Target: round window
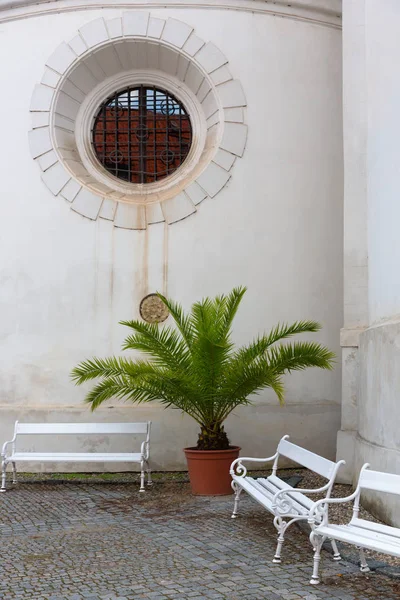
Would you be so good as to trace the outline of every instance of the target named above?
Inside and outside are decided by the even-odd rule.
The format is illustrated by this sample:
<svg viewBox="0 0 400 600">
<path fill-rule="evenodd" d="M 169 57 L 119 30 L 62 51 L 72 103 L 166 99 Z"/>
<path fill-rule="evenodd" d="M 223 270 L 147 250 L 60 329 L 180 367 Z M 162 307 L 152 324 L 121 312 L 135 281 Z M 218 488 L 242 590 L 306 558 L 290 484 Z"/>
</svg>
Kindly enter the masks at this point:
<svg viewBox="0 0 400 600">
<path fill-rule="evenodd" d="M 168 92 L 155 87 L 141 85 L 127 88 L 114 94 L 102 103 L 95 115 L 92 131 L 92 141 L 94 152 L 98 160 L 108 172 L 119 179 L 136 184 L 152 183 L 167 177 L 176 171 L 188 156 L 192 142 L 192 129 L 189 116 L 182 103 Z"/>
</svg>

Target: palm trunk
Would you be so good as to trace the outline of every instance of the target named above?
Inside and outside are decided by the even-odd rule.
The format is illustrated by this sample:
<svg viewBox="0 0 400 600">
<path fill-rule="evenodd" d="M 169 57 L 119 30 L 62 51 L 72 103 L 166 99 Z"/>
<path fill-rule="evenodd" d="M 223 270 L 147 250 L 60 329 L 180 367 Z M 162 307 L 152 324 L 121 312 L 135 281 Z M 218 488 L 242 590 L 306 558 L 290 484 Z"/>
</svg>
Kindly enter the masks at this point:
<svg viewBox="0 0 400 600">
<path fill-rule="evenodd" d="M 226 433 L 225 433 L 223 425 L 219 423 L 213 423 L 208 426 L 201 426 L 201 432 L 198 437 L 197 448 L 199 450 L 225 450 L 230 448 L 230 444 Z"/>
</svg>

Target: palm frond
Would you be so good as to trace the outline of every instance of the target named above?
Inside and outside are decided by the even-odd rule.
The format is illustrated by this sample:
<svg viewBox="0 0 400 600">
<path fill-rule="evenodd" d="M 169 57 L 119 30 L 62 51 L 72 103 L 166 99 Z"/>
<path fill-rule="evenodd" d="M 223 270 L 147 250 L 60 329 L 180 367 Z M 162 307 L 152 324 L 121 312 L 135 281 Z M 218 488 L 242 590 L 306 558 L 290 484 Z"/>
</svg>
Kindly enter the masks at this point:
<svg viewBox="0 0 400 600">
<path fill-rule="evenodd" d="M 275 370 L 275 372 L 280 373 L 303 370 L 310 367 L 317 367 L 323 369 L 332 370 L 334 362 L 335 354 L 325 347 L 318 343 L 312 342 L 296 342 L 291 344 L 287 344 L 270 348 L 267 352 L 266 359 L 271 368 Z"/>
<path fill-rule="evenodd" d="M 167 326 L 159 328 L 157 324 L 152 324 L 134 320 L 136 321 L 123 321 L 119 323 L 133 329 L 136 333 L 127 337 L 124 342 L 122 349 L 124 350 L 131 349 L 139 351 L 152 357 L 152 361 L 162 365 L 167 365 L 172 368 L 187 368 L 189 359 L 189 355 L 188 350 L 182 338 L 177 330 Z"/>
<path fill-rule="evenodd" d="M 101 377 L 110 377 L 124 375 L 132 377 L 143 374 L 147 369 L 150 373 L 154 368 L 150 363 L 140 360 L 134 362 L 130 359 L 119 357 L 99 358 L 95 357 L 77 365 L 71 372 L 71 377 L 74 382 L 79 385 L 87 381 Z"/>
<path fill-rule="evenodd" d="M 159 399 L 158 393 L 156 394 L 149 388 L 144 385 L 137 382 L 135 384 L 127 378 L 119 377 L 109 377 L 99 382 L 85 397 L 85 402 L 90 403 L 92 412 L 105 401 L 114 398 L 125 400 L 130 400 L 137 403 L 154 401 Z"/>
<path fill-rule="evenodd" d="M 229 295 L 225 297 L 223 321 L 224 331 L 225 329 L 226 334 L 230 333 L 233 321 L 236 315 L 241 302 L 248 288 L 239 286 L 233 289 Z"/>
<path fill-rule="evenodd" d="M 137 403 L 157 401 L 167 407 L 175 408 L 188 414 L 199 423 L 204 431 L 217 432 L 225 419 L 237 406 L 251 404 L 253 396 L 268 388 L 274 390 L 281 404 L 284 399 L 283 375 L 288 372 L 314 367 L 332 370 L 334 354 L 319 343 L 305 341 L 281 344 L 294 335 L 317 332 L 320 328 L 319 323 L 310 320 L 298 321 L 292 324 L 280 324 L 251 343 L 235 351 L 232 341 L 232 324 L 247 288 L 237 287 L 229 294 L 201 300 L 193 304 L 191 312 L 186 314 L 181 306 L 159 294 L 160 299 L 166 304 L 176 326 L 151 324 L 136 320 L 120 322 L 134 331 L 125 340 L 123 349 L 139 351 L 146 358 L 140 359 L 116 357 L 104 358 L 97 357 L 81 362 L 72 370 L 71 377 L 77 385 L 98 379 L 98 383 L 87 393 L 86 400 L 93 410 L 111 398 Z"/>
<path fill-rule="evenodd" d="M 168 372 L 160 370 L 156 367 L 151 371 L 146 370 L 135 377 L 130 377 L 125 375 L 109 376 L 100 381 L 86 396 L 85 401 L 90 404 L 93 410 L 106 400 L 113 398 L 138 403 L 157 401 L 164 405 L 168 408 L 172 406 L 186 413 L 199 423 L 203 421 L 204 416 L 201 411 L 201 404 L 185 381 L 176 378 Z"/>
<path fill-rule="evenodd" d="M 157 293 L 158 296 L 162 301 L 168 309 L 188 348 L 190 349 L 193 339 L 193 333 L 190 318 L 190 316 L 185 314 L 181 305 L 167 298 L 160 293 Z"/>
<path fill-rule="evenodd" d="M 297 321 L 290 325 L 288 324 L 279 324 L 269 332 L 269 333 L 259 337 L 251 343 L 239 349 L 235 356 L 240 360 L 254 360 L 264 354 L 268 348 L 278 342 L 296 335 L 304 333 L 311 333 L 319 331 L 321 329 L 321 325 L 315 321 L 306 320 L 304 321 Z"/>
<path fill-rule="evenodd" d="M 225 379 L 218 392 L 226 401 L 221 403 L 221 414 L 226 415 L 239 404 L 249 403 L 249 395 L 257 394 L 262 390 L 268 387 L 272 388 L 277 395 L 279 402 L 282 404 L 284 400 L 284 390 L 281 378 L 281 373 L 278 372 L 266 362 L 264 358 L 260 358 L 254 361 L 238 363 L 236 362 L 227 367 Z"/>
</svg>

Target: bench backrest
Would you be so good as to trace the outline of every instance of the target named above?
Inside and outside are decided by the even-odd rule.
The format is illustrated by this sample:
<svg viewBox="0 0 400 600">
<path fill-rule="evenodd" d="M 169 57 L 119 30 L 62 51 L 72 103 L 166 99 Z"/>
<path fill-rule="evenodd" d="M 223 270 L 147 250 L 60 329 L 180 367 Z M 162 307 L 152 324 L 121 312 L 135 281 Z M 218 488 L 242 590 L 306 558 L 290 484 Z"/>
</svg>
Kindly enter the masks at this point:
<svg viewBox="0 0 400 600">
<path fill-rule="evenodd" d="M 365 464 L 360 473 L 358 487 L 361 489 L 366 489 L 400 495 L 400 475 L 369 470 Z"/>
<path fill-rule="evenodd" d="M 129 423 L 21 423 L 17 421 L 15 424 L 15 434 L 20 435 L 50 434 L 55 435 L 81 434 L 85 435 L 90 434 L 140 434 L 147 435 L 150 429 L 151 422 Z"/>
<path fill-rule="evenodd" d="M 327 479 L 331 479 L 337 464 L 290 442 L 286 439 L 281 439 L 277 449 L 278 455 L 284 456 L 295 462 L 320 475 Z"/>
</svg>

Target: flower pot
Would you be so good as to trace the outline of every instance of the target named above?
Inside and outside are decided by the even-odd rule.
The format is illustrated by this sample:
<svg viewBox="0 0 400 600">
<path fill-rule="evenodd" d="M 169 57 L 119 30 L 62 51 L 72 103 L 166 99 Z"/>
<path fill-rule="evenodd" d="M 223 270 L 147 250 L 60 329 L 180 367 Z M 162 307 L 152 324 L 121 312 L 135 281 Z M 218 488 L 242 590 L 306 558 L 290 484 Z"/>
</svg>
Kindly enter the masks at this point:
<svg viewBox="0 0 400 600">
<path fill-rule="evenodd" d="M 234 493 L 231 487 L 232 479 L 229 472 L 231 463 L 239 456 L 240 447 L 233 446 L 226 450 L 214 450 L 206 451 L 193 448 L 185 448 L 184 451 L 186 456 L 191 486 L 193 494 L 198 495 L 226 495 Z"/>
</svg>

